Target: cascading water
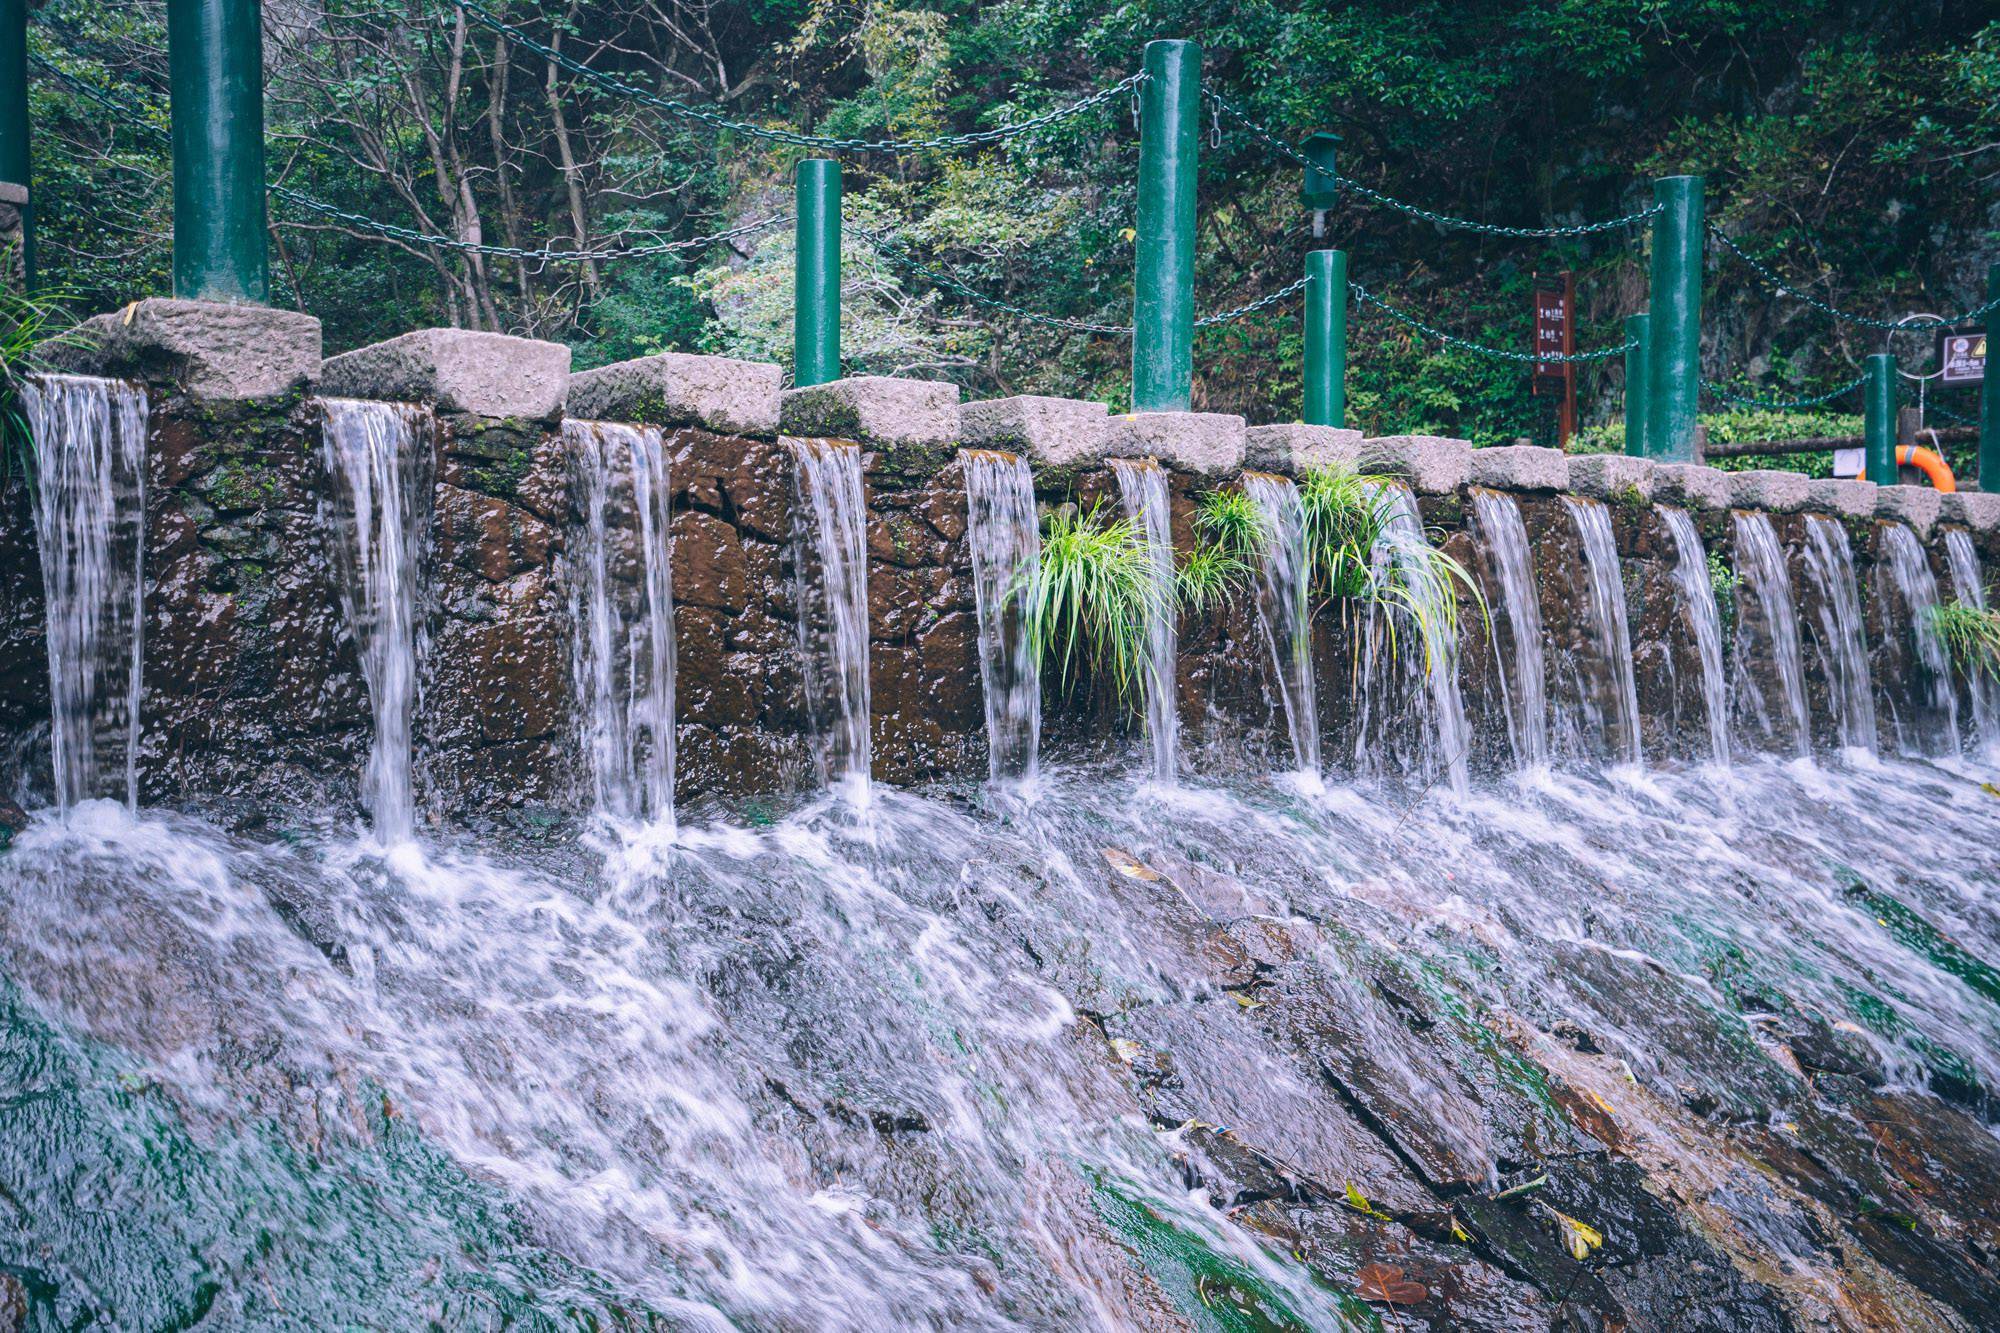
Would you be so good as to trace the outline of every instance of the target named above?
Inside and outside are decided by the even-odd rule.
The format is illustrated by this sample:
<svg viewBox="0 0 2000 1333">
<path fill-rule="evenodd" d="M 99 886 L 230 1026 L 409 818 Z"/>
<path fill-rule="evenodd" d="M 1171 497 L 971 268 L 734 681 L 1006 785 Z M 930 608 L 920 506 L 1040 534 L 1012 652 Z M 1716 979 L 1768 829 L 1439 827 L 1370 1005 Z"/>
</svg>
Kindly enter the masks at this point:
<svg viewBox="0 0 2000 1333">
<path fill-rule="evenodd" d="M 1894 718 L 1903 751 L 1958 753 L 1959 735 L 1956 698 L 1945 649 L 1931 620 L 1931 613 L 1939 604 L 1939 588 L 1925 551 L 1913 532 L 1901 523 L 1887 523 L 1881 529 L 1888 574 L 1909 620 L 1917 661 L 1913 664 L 1919 677 L 1913 684 L 1934 721 L 1929 726 L 1912 719 L 1907 728 L 1902 717 Z"/>
<path fill-rule="evenodd" d="M 1153 776 L 1159 782 L 1172 784 L 1176 777 L 1179 723 L 1176 681 L 1177 661 L 1177 635 L 1173 607 L 1174 558 L 1171 533 L 1171 511 L 1166 472 L 1151 460 L 1111 460 L 1126 515 L 1138 521 L 1161 593 L 1153 602 L 1147 628 L 1147 663 L 1143 682 L 1146 728 L 1151 747 Z"/>
<path fill-rule="evenodd" d="M 1565 495 L 1561 499 L 1579 537 L 1588 587 L 1590 616 L 1605 677 L 1588 693 L 1607 702 L 1610 710 L 1601 723 L 1605 751 L 1623 763 L 1636 764 L 1642 761 L 1636 683 L 1629 633 L 1626 596 L 1608 508 L 1598 501 Z"/>
<path fill-rule="evenodd" d="M 1031 473 L 1024 459 L 1002 452 L 969 449 L 961 454 L 968 505 L 968 536 L 973 565 L 985 720 L 989 746 L 989 776 L 994 780 L 1032 780 L 1037 770 L 1041 715 L 1039 662 L 1024 625 L 1022 599 L 1039 572 L 1040 528 Z"/>
<path fill-rule="evenodd" d="M 98 793 L 100 732 L 122 735 L 125 801 L 136 809 L 142 663 L 143 560 L 148 403 L 143 387 L 121 381 L 75 375 L 51 375 L 25 379 L 20 388 L 35 457 L 34 513 L 45 593 L 51 711 L 50 744 L 56 805 L 64 809 Z"/>
<path fill-rule="evenodd" d="M 1260 569 L 1259 621 L 1272 652 L 1295 761 L 1299 772 L 1317 775 L 1320 770 L 1320 741 L 1312 657 L 1308 571 L 1302 507 L 1295 483 L 1287 478 L 1259 472 L 1245 472 L 1241 483 L 1264 519 L 1266 542 Z"/>
<path fill-rule="evenodd" d="M 1471 494 L 1481 550 L 1494 584 L 1500 591 L 1500 605 L 1511 643 L 1511 669 L 1500 672 L 1510 738 L 1517 766 L 1525 769 L 1545 767 L 1549 760 L 1549 734 L 1542 618 L 1526 530 L 1515 497 L 1503 492 L 1474 487 Z"/>
<path fill-rule="evenodd" d="M 1829 691 L 1842 747 L 1876 753 L 1878 740 L 1873 693 L 1858 582 L 1847 532 L 1840 522 L 1824 515 L 1809 515 L 1805 518 L 1807 542 L 1803 553 L 1805 573 L 1814 585 L 1818 648 L 1828 676 Z"/>
<path fill-rule="evenodd" d="M 1985 611 L 1987 600 L 1978 557 L 1969 533 L 1960 527 L 1945 531 L 1944 543 L 1955 599 L 1959 604 Z M 1969 681 L 1969 693 L 1975 732 L 1983 749 L 1991 749 L 2000 739 L 2000 683 L 1983 670 L 1972 675 Z"/>
<path fill-rule="evenodd" d="M 1720 620 L 1705 550 L 1691 518 L 1681 507 L 1655 506 L 1672 537 L 1677 551 L 1673 575 L 1681 607 L 1697 651 L 1701 672 L 1701 690 L 1713 761 L 1723 764 L 1729 763 L 1728 712 Z"/>
<path fill-rule="evenodd" d="M 675 768 L 675 651 L 671 570 L 669 462 L 658 428 L 572 419 L 564 422 L 582 517 L 581 529 L 572 545 L 573 671 L 595 807 L 608 815 L 672 823 Z M 633 518 L 636 552 L 636 588 L 614 574 L 609 516 L 614 511 Z"/>
<path fill-rule="evenodd" d="M 1457 795 L 1468 791 L 1470 735 L 1458 682 L 1459 652 L 1454 607 L 1444 604 L 1457 590 L 1432 578 L 1427 564 L 1428 544 L 1413 496 L 1402 486 L 1389 486 L 1386 495 L 1376 495 L 1384 517 L 1371 558 L 1371 576 L 1379 585 L 1395 580 L 1404 594 L 1393 604 L 1376 604 L 1367 615 L 1363 637 L 1361 717 L 1356 739 L 1356 764 L 1362 772 L 1382 772 L 1387 752 L 1398 748 L 1397 731 L 1416 746 L 1410 766 L 1431 780 L 1442 776 Z"/>
<path fill-rule="evenodd" d="M 322 398 L 324 459 L 338 496 L 331 512 L 343 605 L 370 698 L 374 733 L 362 782 L 362 800 L 369 810 L 376 838 L 385 845 L 407 841 L 414 831 L 413 722 L 417 691 L 419 585 L 423 536 L 428 524 L 428 444 L 432 427 L 427 410 L 403 404 L 354 399 Z"/>
<path fill-rule="evenodd" d="M 1736 677 L 1763 735 L 1802 757 L 1810 755 L 1811 735 L 1795 599 L 1783 551 L 1768 514 L 1739 510 L 1732 514 L 1737 573 L 1751 605 L 1746 606 L 1740 595 L 1735 638 Z M 1764 665 L 1774 674 L 1784 712 L 1781 724 L 1790 729 L 1790 737 L 1784 737 L 1759 678 Z"/>
<path fill-rule="evenodd" d="M 807 560 L 798 559 L 799 629 L 809 698 L 831 699 L 832 717 L 822 736 L 822 765 L 827 777 L 857 799 L 866 798 L 871 768 L 867 516 L 859 448 L 853 444 L 815 439 L 790 440 L 801 511 L 801 535 L 809 546 L 821 576 L 816 583 L 807 577 Z M 824 646 L 815 645 L 812 622 L 823 628 Z"/>
</svg>

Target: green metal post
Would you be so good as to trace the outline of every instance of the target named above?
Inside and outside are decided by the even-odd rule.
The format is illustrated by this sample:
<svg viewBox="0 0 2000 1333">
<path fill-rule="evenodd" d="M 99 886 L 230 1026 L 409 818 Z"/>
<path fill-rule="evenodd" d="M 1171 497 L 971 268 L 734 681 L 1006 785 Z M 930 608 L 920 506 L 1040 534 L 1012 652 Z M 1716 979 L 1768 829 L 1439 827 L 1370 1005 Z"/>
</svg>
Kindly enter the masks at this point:
<svg viewBox="0 0 2000 1333">
<path fill-rule="evenodd" d="M 209 301 L 263 303 L 268 297 L 264 135 L 260 0 L 169 0 L 168 16 L 174 183 L 173 285 L 176 296 Z"/>
<path fill-rule="evenodd" d="M 0 180 L 31 189 L 30 124 L 27 91 L 27 47 L 26 36 L 27 0 L 0 0 Z M 33 289 L 35 278 L 34 202 L 32 192 L 21 210 L 23 274 L 28 288 Z"/>
<path fill-rule="evenodd" d="M 1650 317 L 1646 313 L 1627 317 L 1625 327 L 1628 349 L 1625 354 L 1624 409 L 1625 435 L 1625 454 L 1635 457 L 1647 457 L 1651 406 L 1651 352 Z"/>
<path fill-rule="evenodd" d="M 1985 328 L 1987 349 L 1986 372 L 1981 395 L 1981 425 L 1978 450 L 1978 487 L 1984 492 L 2000 492 L 2000 349 L 2000 312 L 1999 305 L 1986 315 Z M 2000 261 L 1989 266 L 1986 294 L 1988 302 L 2000 302 Z"/>
<path fill-rule="evenodd" d="M 1700 313 L 1703 260 L 1704 200 L 1702 177 L 1677 175 L 1655 182 L 1655 199 L 1661 210 L 1653 221 L 1649 305 L 1650 333 L 1650 415 L 1645 439 L 1650 456 L 1666 462 L 1695 462 L 1700 366 Z"/>
<path fill-rule="evenodd" d="M 1189 41 L 1160 40 L 1147 43 L 1143 61 L 1149 80 L 1143 85 L 1134 324 L 1132 411 L 1187 411 L 1191 404 L 1196 171 L 1199 136 L 1200 46 Z"/>
<path fill-rule="evenodd" d="M 1864 409 L 1865 479 L 1881 485 L 1898 484 L 1899 474 L 1896 459 L 1896 366 L 1893 354 L 1870 354 L 1865 360 Z"/>
<path fill-rule="evenodd" d="M 1318 250 L 1308 253 L 1305 310 L 1304 419 L 1305 424 L 1338 427 L 1345 427 L 1345 376 L 1348 290 L 1346 254 L 1338 250 Z"/>
<path fill-rule="evenodd" d="M 835 159 L 813 158 L 798 162 L 795 178 L 796 255 L 795 266 L 795 386 L 803 387 L 840 379 L 841 203 L 841 168 Z"/>
</svg>

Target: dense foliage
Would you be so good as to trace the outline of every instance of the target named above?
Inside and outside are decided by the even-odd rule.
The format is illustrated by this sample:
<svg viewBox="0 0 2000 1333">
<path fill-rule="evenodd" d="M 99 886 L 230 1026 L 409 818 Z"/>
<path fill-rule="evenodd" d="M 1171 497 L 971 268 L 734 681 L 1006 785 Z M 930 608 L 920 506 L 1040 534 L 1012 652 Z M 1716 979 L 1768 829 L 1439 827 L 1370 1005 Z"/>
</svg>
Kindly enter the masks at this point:
<svg viewBox="0 0 2000 1333">
<path fill-rule="evenodd" d="M 1301 0 L 1000 0 L 490 0 L 489 8 L 594 68 L 746 121 L 848 135 L 922 136 L 998 125 L 1074 101 L 1135 69 L 1145 39 L 1180 34 L 1201 40 L 1210 84 L 1284 135 L 1338 131 L 1344 171 L 1367 184 L 1442 211 L 1516 225 L 1576 222 L 1644 208 L 1653 176 L 1688 171 L 1708 177 L 1710 215 L 1801 287 L 1877 316 L 1978 304 L 2000 214 L 2000 28 L 1976 2 L 1834 4 L 1824 0 L 1369 0 L 1335 7 Z M 374 220 L 485 243 L 591 249 L 700 235 L 787 210 L 795 149 L 708 129 L 632 104 L 495 37 L 445 0 L 266 0 L 270 178 Z M 277 298 L 322 316 L 332 351 L 428 323 L 457 323 L 570 341 L 583 365 L 671 347 L 789 359 L 790 231 L 780 228 L 699 253 L 575 264 L 481 256 L 396 240 L 276 201 L 271 238 Z M 972 288 L 1036 311 L 1113 324 L 1128 322 L 1137 141 L 1122 97 L 1106 108 L 979 151 L 848 158 L 848 217 Z M 170 233 L 163 16 L 160 0 L 48 0 L 35 11 L 32 51 L 110 102 L 36 68 L 32 95 L 44 270 L 92 309 L 167 290 Z M 1622 341 L 1622 318 L 1644 305 L 1644 229 L 1545 242 L 1448 231 L 1353 198 L 1329 215 L 1327 241 L 1349 250 L 1355 279 L 1433 323 L 1487 343 L 1524 349 L 1536 272 L 1577 271 L 1583 347 Z M 1051 328 L 967 302 L 849 233 L 844 341 L 851 367 L 956 378 L 972 393 L 1047 392 L 1124 400 L 1126 341 Z M 1532 397 L 1522 368 L 1422 338 L 1372 312 L 1356 311 L 1351 337 L 1350 412 L 1364 428 L 1548 440 L 1554 400 Z M 1314 241 L 1295 170 L 1228 122 L 1202 149 L 1198 308 L 1227 309 L 1292 281 Z M 1737 261 L 1711 254 L 1706 356 L 1709 378 L 1772 398 L 1814 393 L 1845 381 L 1882 338 L 1772 295 Z M 1295 303 L 1199 334 L 1196 405 L 1278 420 L 1297 413 L 1302 346 Z M 1620 413 L 1616 359 L 1583 371 L 1582 418 L 1600 427 Z M 1894 351 L 1927 359 L 1928 338 L 1897 336 Z"/>
</svg>

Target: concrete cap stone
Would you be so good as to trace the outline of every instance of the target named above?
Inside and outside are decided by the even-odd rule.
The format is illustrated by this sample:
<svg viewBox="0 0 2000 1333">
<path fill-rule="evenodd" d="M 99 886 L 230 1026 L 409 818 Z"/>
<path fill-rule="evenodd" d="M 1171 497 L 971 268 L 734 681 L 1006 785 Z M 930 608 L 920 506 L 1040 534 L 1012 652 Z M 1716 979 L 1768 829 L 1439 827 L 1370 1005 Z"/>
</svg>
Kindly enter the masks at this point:
<svg viewBox="0 0 2000 1333">
<path fill-rule="evenodd" d="M 484 417 L 552 421 L 562 414 L 569 381 L 570 349 L 562 344 L 473 330 L 434 328 L 418 330 L 328 359 L 323 366 L 319 390 L 326 395 L 398 401 L 424 401 L 443 411 Z"/>
<path fill-rule="evenodd" d="M 1778 513 L 1795 513 L 1807 506 L 1810 479 L 1801 472 L 1774 469 L 1759 469 L 1725 473 L 1729 479 L 1731 502 L 1734 507 Z"/>
<path fill-rule="evenodd" d="M 1658 501 L 1690 508 L 1713 509 L 1727 509 L 1732 504 L 1732 489 L 1728 474 L 1717 469 L 1695 464 L 1656 464 L 1654 470 L 1654 498 Z"/>
<path fill-rule="evenodd" d="M 699 427 L 722 433 L 761 436 L 777 434 L 783 370 L 775 364 L 669 352 L 621 362 L 570 375 L 566 411 L 570 416 L 669 427 Z"/>
<path fill-rule="evenodd" d="M 1939 492 L 1928 486 L 1887 485 L 1878 487 L 1876 513 L 1878 518 L 1908 523 L 1920 539 L 1927 540 L 1940 514 L 1942 497 Z"/>
<path fill-rule="evenodd" d="M 959 387 L 948 382 L 862 375 L 782 392 L 778 421 L 781 431 L 792 436 L 838 438 L 896 449 L 932 449 L 957 444 L 960 434 Z"/>
<path fill-rule="evenodd" d="M 1989 532 L 2000 528 L 2000 493 L 1989 493 L 1974 491 L 1962 491 L 1941 496 L 1940 515 L 1944 521 L 1960 523 L 1978 532 Z"/>
<path fill-rule="evenodd" d="M 74 341 L 49 348 L 48 360 L 62 370 L 175 385 L 197 400 L 217 403 L 267 399 L 309 388 L 321 373 L 321 322 L 309 315 L 265 306 L 158 298 L 149 298 L 84 322 Z"/>
<path fill-rule="evenodd" d="M 1807 509 L 1845 518 L 1865 518 L 1874 516 L 1877 504 L 1876 483 L 1855 479 L 1819 479 L 1808 482 Z"/>
<path fill-rule="evenodd" d="M 1407 480 L 1413 490 L 1424 493 L 1445 493 L 1457 490 L 1467 480 L 1472 450 L 1470 442 L 1451 438 L 1415 435 L 1399 435 L 1364 439 L 1361 455 L 1364 469 L 1387 472 Z"/>
<path fill-rule="evenodd" d="M 1105 456 L 1127 458 L 1154 457 L 1165 467 L 1209 478 L 1233 476 L 1243 468 L 1247 443 L 1247 429 L 1244 417 L 1226 414 L 1186 412 L 1146 412 L 1111 417 Z"/>
<path fill-rule="evenodd" d="M 1467 478 L 1471 484 L 1485 487 L 1515 490 L 1564 490 L 1569 482 L 1566 456 L 1558 449 L 1526 445 L 1474 448 L 1469 455 Z"/>
<path fill-rule="evenodd" d="M 1246 431 L 1244 466 L 1251 470 L 1293 475 L 1315 468 L 1358 465 L 1363 435 L 1357 430 L 1293 423 L 1250 426 Z"/>
<path fill-rule="evenodd" d="M 1606 500 L 1636 493 L 1642 499 L 1651 500 L 1654 494 L 1656 465 L 1652 460 L 1623 454 L 1579 454 L 1567 458 L 1567 485 L 1569 490 L 1580 495 Z"/>
<path fill-rule="evenodd" d="M 1013 452 L 1040 466 L 1058 468 L 1087 466 L 1103 459 L 1110 428 L 1108 406 L 1099 402 L 1032 395 L 1021 395 L 966 403 L 959 408 L 961 437 L 964 445 Z"/>
<path fill-rule="evenodd" d="M 19 207 L 26 205 L 31 195 L 27 186 L 17 182 L 0 180 L 0 203 L 9 204 Z"/>
</svg>

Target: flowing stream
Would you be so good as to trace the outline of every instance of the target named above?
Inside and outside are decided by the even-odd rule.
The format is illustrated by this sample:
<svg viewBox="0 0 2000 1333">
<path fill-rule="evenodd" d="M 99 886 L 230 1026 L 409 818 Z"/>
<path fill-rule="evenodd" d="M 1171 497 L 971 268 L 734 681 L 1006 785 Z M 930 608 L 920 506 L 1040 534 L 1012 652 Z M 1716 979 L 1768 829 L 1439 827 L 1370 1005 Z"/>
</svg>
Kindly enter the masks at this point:
<svg viewBox="0 0 2000 1333">
<path fill-rule="evenodd" d="M 1624 763 L 1637 764 L 1642 760 L 1636 682 L 1629 634 L 1626 595 L 1608 509 L 1601 502 L 1565 495 L 1561 500 L 1579 536 L 1589 596 L 1590 617 L 1597 642 L 1598 657 L 1607 676 L 1586 693 L 1609 703 L 1608 715 L 1601 720 L 1603 752 Z"/>
<path fill-rule="evenodd" d="M 1260 567 L 1259 622 L 1271 650 L 1297 771 L 1317 776 L 1322 762 L 1312 651 L 1309 568 L 1305 548 L 1303 513 L 1297 488 L 1291 479 L 1266 473 L 1245 472 L 1242 485 L 1264 519 L 1265 546 Z"/>
<path fill-rule="evenodd" d="M 1475 487 L 1471 492 L 1481 551 L 1486 560 L 1493 584 L 1500 592 L 1499 606 L 1511 646 L 1510 667 L 1500 673 L 1511 742 L 1517 766 L 1524 769 L 1546 767 L 1550 752 L 1543 626 L 1531 552 L 1517 501 L 1511 494 Z"/>
<path fill-rule="evenodd" d="M 1023 599 L 1039 573 L 1041 536 L 1031 474 L 1025 460 L 1008 453 L 972 449 L 961 454 L 968 504 L 968 527 L 979 628 L 980 661 L 991 780 L 1033 780 L 1037 769 L 1041 719 L 1040 663 L 1026 630 Z"/>
<path fill-rule="evenodd" d="M 1655 506 L 1675 543 L 1676 559 L 1673 576 L 1683 612 L 1697 651 L 1701 674 L 1701 693 L 1713 761 L 1723 765 L 1730 761 L 1726 680 L 1723 666 L 1721 625 L 1705 549 L 1688 513 L 1677 506 Z"/>
<path fill-rule="evenodd" d="M 563 424 L 583 520 L 572 546 L 573 672 L 595 807 L 608 815 L 672 824 L 675 771 L 675 648 L 672 599 L 669 465 L 660 431 L 652 427 L 570 419 Z M 615 570 L 613 512 L 636 549 L 636 568 Z"/>
<path fill-rule="evenodd" d="M 385 845 L 408 841 L 414 829 L 412 726 L 417 697 L 419 587 L 423 540 L 429 517 L 428 450 L 432 426 L 427 410 L 407 405 L 354 399 L 324 398 L 323 455 L 337 495 L 331 519 L 344 608 L 371 701 L 373 736 L 362 783 L 362 798 L 369 811 L 376 837 Z"/>
<path fill-rule="evenodd" d="M 1898 522 L 1881 527 L 1886 569 L 1908 621 L 1916 660 L 1908 665 L 1918 676 L 1915 693 L 1926 716 L 1907 720 L 1896 717 L 1900 748 L 1907 752 L 1957 753 L 1959 746 L 1957 703 L 1945 649 L 1930 619 L 1930 612 L 1939 605 L 1939 589 L 1928 557 L 1912 531 Z"/>
<path fill-rule="evenodd" d="M 34 456 L 34 511 L 48 620 L 46 640 L 51 698 L 50 744 L 56 805 L 65 809 L 101 791 L 99 748 L 102 738 L 116 735 L 122 755 L 124 799 L 136 808 L 141 715 L 144 520 L 148 403 L 143 387 L 122 381 L 76 375 L 49 375 L 23 379 L 20 391 Z"/>
<path fill-rule="evenodd" d="M 1802 564 L 1814 588 L 1819 649 L 1829 682 L 1829 692 L 1842 747 L 1876 753 L 1878 746 L 1874 694 L 1871 680 L 1859 586 L 1847 531 L 1839 521 L 1822 515 L 1808 515 L 1805 520 L 1807 541 Z"/>
<path fill-rule="evenodd" d="M 1737 572 L 1750 604 L 1739 594 L 1736 636 L 1736 674 L 1762 734 L 1779 746 L 1788 746 L 1798 756 L 1810 755 L 1811 735 L 1795 599 L 1783 552 L 1768 514 L 1738 510 L 1732 514 Z M 1767 665 L 1775 679 L 1784 713 L 1782 723 L 1775 717 L 1761 678 Z M 1789 731 L 1789 737 L 1780 733 L 1781 725 Z"/>
<path fill-rule="evenodd" d="M 821 440 L 791 440 L 801 513 L 801 536 L 814 558 L 797 560 L 800 608 L 813 608 L 813 615 L 800 614 L 799 627 L 809 697 L 818 700 L 831 693 L 832 719 L 822 738 L 822 764 L 828 778 L 857 800 L 867 800 L 871 768 L 867 519 L 859 448 L 853 444 Z M 809 562 L 820 572 L 817 580 L 807 578 Z"/>
<path fill-rule="evenodd" d="M 1950 528 L 1944 532 L 1944 544 L 1955 599 L 1959 604 L 1983 610 L 1987 609 L 1987 597 L 1978 559 L 1969 533 L 1961 528 Z M 2000 685 L 1991 674 L 1981 671 L 1970 676 L 1968 690 L 1975 733 L 1982 749 L 1991 750 L 2000 738 Z"/>
<path fill-rule="evenodd" d="M 1171 510 L 1166 471 L 1150 460 L 1111 460 L 1125 513 L 1139 524 L 1160 593 L 1151 601 L 1147 629 L 1147 663 L 1143 681 L 1146 730 L 1151 749 L 1153 778 L 1161 783 L 1173 784 L 1177 770 L 1179 724 L 1176 673 L 1177 652 Z"/>
</svg>

